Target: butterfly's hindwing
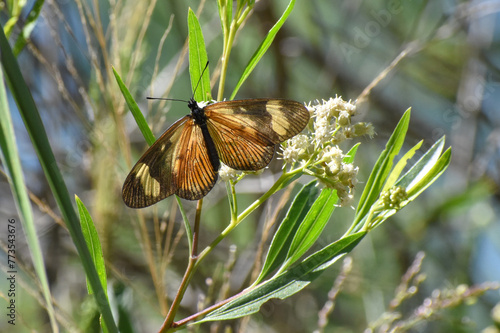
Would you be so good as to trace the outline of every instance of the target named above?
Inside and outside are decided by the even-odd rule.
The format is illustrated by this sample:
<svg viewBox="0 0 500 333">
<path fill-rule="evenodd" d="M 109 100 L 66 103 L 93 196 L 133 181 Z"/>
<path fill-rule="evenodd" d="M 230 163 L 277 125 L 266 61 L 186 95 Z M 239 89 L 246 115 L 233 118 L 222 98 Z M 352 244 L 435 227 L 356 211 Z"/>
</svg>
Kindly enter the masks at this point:
<svg viewBox="0 0 500 333">
<path fill-rule="evenodd" d="M 274 145 L 270 141 L 266 139 L 253 129 L 249 127 L 241 127 L 240 129 L 241 124 L 232 122 L 230 118 L 223 118 L 219 119 L 215 118 L 215 120 L 211 119 L 207 121 L 208 128 L 211 136 L 217 149 L 219 157 L 225 164 L 234 169 L 241 170 L 258 170 L 263 168 L 269 163 L 273 156 L 274 152 Z"/>
<path fill-rule="evenodd" d="M 299 133 L 307 124 L 309 120 L 309 114 L 306 108 L 300 103 L 294 101 L 271 99 L 254 99 L 223 102 L 216 103 L 205 107 L 209 131 L 217 148 L 219 157 L 226 165 L 238 170 L 259 170 L 268 165 L 274 155 L 275 145 L 290 138 Z"/>
</svg>

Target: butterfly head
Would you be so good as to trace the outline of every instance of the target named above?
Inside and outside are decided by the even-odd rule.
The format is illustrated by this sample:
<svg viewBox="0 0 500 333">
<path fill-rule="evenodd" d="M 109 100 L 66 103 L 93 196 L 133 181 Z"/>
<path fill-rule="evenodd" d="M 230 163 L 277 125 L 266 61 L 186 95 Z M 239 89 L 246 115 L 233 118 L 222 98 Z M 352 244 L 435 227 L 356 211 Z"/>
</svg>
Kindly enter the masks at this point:
<svg viewBox="0 0 500 333">
<path fill-rule="evenodd" d="M 200 125 L 205 124 L 207 119 L 204 110 L 204 108 L 199 105 L 197 101 L 192 98 L 188 101 L 188 106 L 191 111 L 191 116 L 194 120 L 196 124 Z"/>
<path fill-rule="evenodd" d="M 195 110 L 200 109 L 199 105 L 198 104 L 194 98 L 191 98 L 188 102 L 188 106 L 191 111 L 191 112 L 195 112 Z"/>
</svg>

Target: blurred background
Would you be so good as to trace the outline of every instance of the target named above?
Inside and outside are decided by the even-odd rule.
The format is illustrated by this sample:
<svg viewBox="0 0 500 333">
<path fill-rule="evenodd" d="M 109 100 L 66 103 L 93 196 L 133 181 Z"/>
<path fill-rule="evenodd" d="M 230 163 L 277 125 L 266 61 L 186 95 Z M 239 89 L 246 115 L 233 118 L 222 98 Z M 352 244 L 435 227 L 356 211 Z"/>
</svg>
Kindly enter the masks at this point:
<svg viewBox="0 0 500 333">
<path fill-rule="evenodd" d="M 426 253 L 419 271 L 426 278 L 397 310 L 408 323 L 423 304 L 434 310 L 426 320 L 418 320 L 407 329 L 412 332 L 498 332 L 492 310 L 500 300 L 498 289 L 464 298 L 460 291 L 482 290 L 485 282 L 500 282 L 499 168 L 500 164 L 500 1 L 347 1 L 315 0 L 299 1 L 262 61 L 243 85 L 236 98 L 287 98 L 307 103 L 340 95 L 346 100 L 358 100 L 358 120 L 373 122 L 377 136 L 363 139 L 354 163 L 360 167 L 358 195 L 384 145 L 406 108 L 413 108 L 406 150 L 423 139 L 423 151 L 445 134 L 447 146 L 452 146 L 452 163 L 442 177 L 417 199 L 373 232 L 351 253 L 352 265 L 324 330 L 330 332 L 385 331 L 376 321 L 382 321 L 401 279 L 419 252 Z M 40 112 L 70 193 L 78 195 L 89 209 L 98 229 L 109 271 L 108 276 L 121 317 L 129 322 L 131 332 L 155 332 L 163 321 L 163 314 L 177 289 L 187 263 L 187 243 L 178 209 L 172 197 L 139 213 L 124 206 L 121 199 L 121 185 L 131 167 L 148 146 L 128 110 L 110 69 L 113 65 L 134 96 L 157 137 L 173 122 L 188 112 L 187 105 L 177 102 L 147 102 L 147 96 L 187 99 L 191 97 L 186 48 L 188 6 L 196 12 L 202 26 L 212 72 L 216 74 L 223 44 L 216 1 L 96 1 L 47 0 L 28 43 L 17 58 Z M 13 100 L 9 100 L 26 181 L 33 195 L 35 219 L 44 254 L 52 292 L 63 331 L 91 331 L 97 328 L 93 299 L 87 295 L 83 270 Z M 199 269 L 182 305 L 181 314 L 188 317 L 200 306 L 212 305 L 226 286 L 231 296 L 248 283 L 266 220 L 285 211 L 288 203 L 278 195 L 238 227 L 210 256 Z M 309 332 L 318 328 L 318 316 L 343 265 L 339 262 L 299 294 L 282 301 L 270 301 L 252 318 L 215 325 L 206 323 L 193 330 L 221 332 L 228 328 L 243 332 Z M 286 0 L 259 0 L 238 36 L 231 54 L 224 97 L 228 98 L 254 51 L 288 5 Z M 0 319 L 0 331 L 25 332 L 45 332 L 49 329 L 24 237 L 20 231 L 16 242 L 21 266 L 18 323 L 14 328 Z M 224 183 L 220 182 L 205 200 L 200 246 L 208 245 L 230 221 Z M 241 208 L 245 207 L 270 187 L 281 167 L 276 160 L 262 175 L 248 177 L 237 186 Z M 6 220 L 18 217 L 6 177 L 0 176 L 0 238 L 5 258 Z M 355 210 L 348 207 L 337 210 L 318 243 L 326 244 L 340 237 L 350 224 Z M 2 274 L 0 308 L 6 309 L 6 279 Z M 8 19 L 7 2 L 0 1 L 0 21 L 3 26 Z M 459 300 L 448 307 L 436 301 L 442 294 Z M 195 203 L 185 202 L 188 217 L 193 218 Z M 22 19 L 12 34 L 20 33 Z M 214 77 L 213 97 L 219 85 Z"/>
</svg>

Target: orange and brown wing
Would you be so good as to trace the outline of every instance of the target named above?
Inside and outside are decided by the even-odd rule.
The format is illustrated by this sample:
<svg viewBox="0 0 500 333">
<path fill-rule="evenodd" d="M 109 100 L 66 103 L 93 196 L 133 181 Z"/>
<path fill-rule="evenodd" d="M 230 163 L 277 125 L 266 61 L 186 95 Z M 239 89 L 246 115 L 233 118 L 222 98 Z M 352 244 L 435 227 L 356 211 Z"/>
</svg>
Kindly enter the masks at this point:
<svg viewBox="0 0 500 333">
<path fill-rule="evenodd" d="M 141 208 L 149 206 L 175 193 L 183 198 L 193 200 L 199 199 L 206 195 L 215 184 L 217 175 L 208 157 L 208 152 L 199 127 L 195 125 L 190 116 L 185 116 L 172 125 L 144 154 L 135 165 L 125 180 L 122 191 L 123 201 L 131 208 Z"/>
<path fill-rule="evenodd" d="M 275 145 L 296 135 L 304 129 L 309 120 L 309 113 L 302 103 L 288 100 L 272 99 L 253 99 L 249 100 L 240 100 L 221 102 L 206 106 L 204 110 L 207 117 L 207 126 L 217 149 L 220 160 L 233 169 L 242 170 L 259 170 L 268 165 L 274 155 Z"/>
<path fill-rule="evenodd" d="M 177 187 L 176 193 L 179 197 L 190 200 L 197 200 L 203 198 L 212 189 L 216 182 L 219 165 L 219 160 L 211 161 L 209 151 L 200 126 L 195 125 L 194 120 L 190 119 L 188 123 L 190 125 L 185 127 L 182 133 L 178 144 L 177 144 L 175 153 L 177 157 L 174 163 L 174 181 Z"/>
</svg>

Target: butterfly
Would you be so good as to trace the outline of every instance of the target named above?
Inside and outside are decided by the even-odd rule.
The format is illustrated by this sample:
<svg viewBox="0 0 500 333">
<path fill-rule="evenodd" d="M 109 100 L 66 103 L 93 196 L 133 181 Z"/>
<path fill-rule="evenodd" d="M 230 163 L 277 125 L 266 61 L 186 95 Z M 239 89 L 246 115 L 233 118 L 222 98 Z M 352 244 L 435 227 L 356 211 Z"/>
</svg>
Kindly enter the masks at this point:
<svg viewBox="0 0 500 333">
<path fill-rule="evenodd" d="M 276 145 L 300 133 L 309 121 L 309 113 L 303 104 L 295 101 L 280 99 L 249 99 L 218 102 L 201 107 L 192 97 L 188 102 L 190 113 L 172 124 L 142 156 L 131 170 L 124 183 L 122 191 L 123 200 L 127 206 L 134 208 L 143 208 L 154 204 L 173 194 L 188 200 L 199 200 L 208 194 L 216 182 L 221 161 L 228 166 L 236 170 L 253 171 L 266 167 L 272 159 L 275 151 Z"/>
</svg>

